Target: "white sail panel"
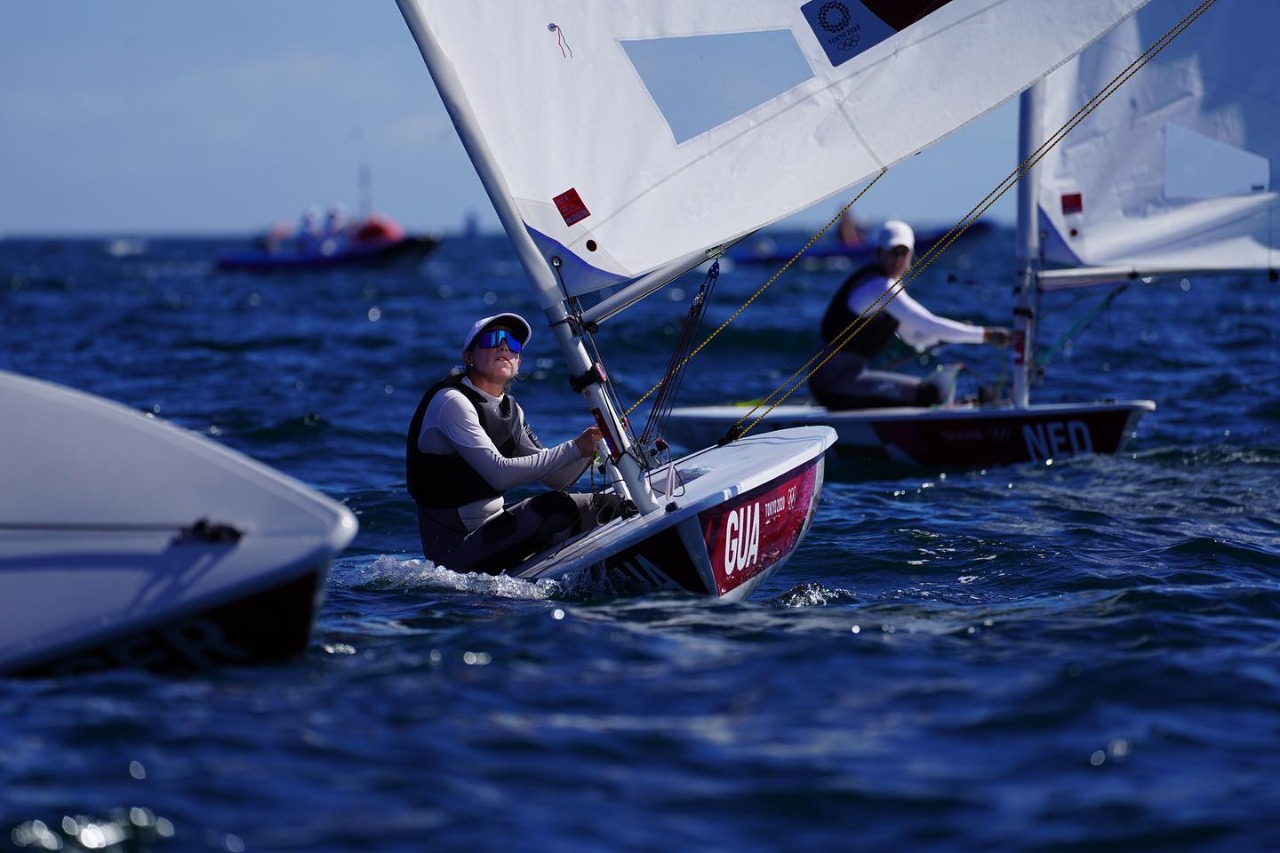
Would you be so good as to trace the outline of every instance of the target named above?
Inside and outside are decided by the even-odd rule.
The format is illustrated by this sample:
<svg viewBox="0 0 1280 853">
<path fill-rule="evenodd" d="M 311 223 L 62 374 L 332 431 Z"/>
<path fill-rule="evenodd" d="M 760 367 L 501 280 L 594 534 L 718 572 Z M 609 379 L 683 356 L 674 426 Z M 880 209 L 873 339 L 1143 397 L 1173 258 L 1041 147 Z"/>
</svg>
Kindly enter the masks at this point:
<svg viewBox="0 0 1280 853">
<path fill-rule="evenodd" d="M 647 90 L 680 144 L 780 95 L 813 77 L 813 72 L 791 33 L 785 29 L 758 33 L 740 33 L 623 41 L 623 46 Z"/>
<path fill-rule="evenodd" d="M 703 252 L 819 202 L 914 153 L 1009 98 L 1096 39 L 1146 0 L 1084 0 L 1049 4 L 1010 0 L 951 0 L 945 3 L 746 0 L 610 0 L 604 15 L 598 0 L 398 0 L 505 225 L 518 218 L 544 257 L 559 256 L 569 293 L 581 294 Z M 789 34 L 812 75 L 688 138 L 671 124 L 632 59 L 637 41 L 780 32 Z M 940 8 L 906 26 L 925 6 Z"/>
<path fill-rule="evenodd" d="M 1275 34 L 1280 26 L 1280 5 L 1271 0 L 1219 0 L 1047 155 L 1037 173 L 1042 225 L 1047 226 L 1046 260 L 1076 266 L 1131 267 L 1145 272 L 1272 269 L 1276 264 L 1280 237 L 1280 183 L 1280 68 L 1275 61 Z M 1196 0 L 1158 0 L 1044 80 L 1043 139 L 1057 130 L 1090 98 L 1200 3 Z"/>
</svg>

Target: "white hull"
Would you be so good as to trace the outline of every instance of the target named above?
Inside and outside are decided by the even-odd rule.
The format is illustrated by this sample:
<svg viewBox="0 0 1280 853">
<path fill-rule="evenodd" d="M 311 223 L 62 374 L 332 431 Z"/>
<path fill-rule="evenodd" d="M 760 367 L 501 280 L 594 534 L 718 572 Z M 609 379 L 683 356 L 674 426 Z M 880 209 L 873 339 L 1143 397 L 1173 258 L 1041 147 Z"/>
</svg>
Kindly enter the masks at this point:
<svg viewBox="0 0 1280 853">
<path fill-rule="evenodd" d="M 835 449 L 838 454 L 879 458 L 903 464 L 968 468 L 1041 461 L 1089 453 L 1117 453 L 1125 446 L 1142 414 L 1156 409 L 1152 401 L 1138 400 L 1077 404 L 1045 404 L 1018 408 L 1007 405 L 958 405 L 946 407 L 869 409 L 833 412 L 816 405 L 781 405 L 769 413 L 749 434 L 810 424 L 828 426 L 838 433 Z M 751 410 L 748 405 L 715 405 L 674 409 L 667 423 L 668 438 L 693 447 L 718 441 Z"/>
<path fill-rule="evenodd" d="M 661 510 L 604 525 L 550 553 L 537 556 L 511 573 L 531 581 L 546 578 L 612 585 L 634 591 L 679 590 L 731 600 L 743 599 L 787 561 L 808 529 L 821 492 L 825 453 L 835 441 L 835 432 L 817 426 L 751 436 L 728 446 L 710 448 L 674 462 L 674 479 L 669 465 L 656 470 L 650 480 L 662 502 Z"/>
<path fill-rule="evenodd" d="M 53 674 L 129 666 L 176 673 L 223 663 L 259 663 L 292 657 L 305 650 L 331 559 L 353 539 L 358 525 L 348 509 L 278 472 L 193 433 L 100 398 L 11 374 L 0 375 L 0 596 L 5 616 L 0 622 L 0 674 Z"/>
</svg>

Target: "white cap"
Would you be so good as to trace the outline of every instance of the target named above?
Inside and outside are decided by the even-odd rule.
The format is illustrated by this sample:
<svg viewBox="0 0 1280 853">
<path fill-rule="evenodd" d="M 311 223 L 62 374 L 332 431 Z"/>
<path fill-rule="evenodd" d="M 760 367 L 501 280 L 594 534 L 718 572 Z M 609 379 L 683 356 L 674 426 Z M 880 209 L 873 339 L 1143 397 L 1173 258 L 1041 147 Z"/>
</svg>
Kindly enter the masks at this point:
<svg viewBox="0 0 1280 853">
<path fill-rule="evenodd" d="M 914 252 L 914 233 L 910 226 L 900 220 L 887 220 L 880 230 L 877 241 L 878 248 L 887 250 L 895 247 L 903 246 Z"/>
<path fill-rule="evenodd" d="M 474 323 L 465 337 L 463 351 L 470 349 L 472 343 L 477 336 L 489 326 L 504 323 L 511 326 L 522 345 L 527 345 L 532 335 L 531 327 L 525 319 L 519 315 L 512 313 L 504 313 L 483 318 Z"/>
</svg>

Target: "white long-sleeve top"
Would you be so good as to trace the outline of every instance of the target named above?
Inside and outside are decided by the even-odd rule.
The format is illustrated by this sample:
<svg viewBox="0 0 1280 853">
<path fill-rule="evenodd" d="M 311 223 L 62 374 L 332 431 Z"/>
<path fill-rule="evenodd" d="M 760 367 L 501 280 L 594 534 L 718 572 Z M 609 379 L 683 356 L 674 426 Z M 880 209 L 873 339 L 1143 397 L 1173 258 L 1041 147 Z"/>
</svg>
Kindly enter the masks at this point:
<svg viewBox="0 0 1280 853">
<path fill-rule="evenodd" d="M 905 289 L 900 291 L 885 309 L 898 323 L 897 335 L 906 343 L 920 352 L 939 343 L 967 343 L 982 344 L 984 339 L 984 328 L 952 320 L 935 315 L 908 294 Z M 847 303 L 850 310 L 859 315 L 868 310 L 888 288 L 890 283 L 886 276 L 873 275 L 851 290 Z"/>
<path fill-rule="evenodd" d="M 547 449 L 537 445 L 525 423 L 522 409 L 512 400 L 520 420 L 516 456 L 509 458 L 502 455 L 482 427 L 473 404 L 460 392 L 454 389 L 444 389 L 435 395 L 427 406 L 416 444 L 421 452 L 442 454 L 456 452 L 491 486 L 502 491 L 538 482 L 552 489 L 568 488 L 585 472 L 589 460 L 583 459 L 572 439 Z M 459 508 L 459 517 L 468 530 L 473 530 L 489 517 L 503 508 L 502 495 L 491 499 L 477 501 Z M 502 400 L 477 388 L 467 378 L 464 383 L 491 402 L 498 403 Z"/>
</svg>

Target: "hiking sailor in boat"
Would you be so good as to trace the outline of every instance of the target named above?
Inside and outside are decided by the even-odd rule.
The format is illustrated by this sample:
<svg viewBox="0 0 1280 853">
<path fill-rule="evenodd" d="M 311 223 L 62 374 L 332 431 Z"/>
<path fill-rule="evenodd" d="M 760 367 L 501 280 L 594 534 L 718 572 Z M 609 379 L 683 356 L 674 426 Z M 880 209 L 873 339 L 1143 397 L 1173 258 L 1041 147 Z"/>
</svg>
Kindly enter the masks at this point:
<svg viewBox="0 0 1280 853">
<path fill-rule="evenodd" d="M 454 373 L 434 385 L 424 394 L 410 423 L 406 445 L 407 486 L 417 506 L 423 556 L 454 571 L 498 574 L 528 557 L 613 516 L 617 501 L 612 495 L 573 494 L 565 492 L 588 468 L 602 433 L 592 425 L 575 438 L 544 449 L 525 420 L 524 413 L 507 390 L 519 371 L 521 356 L 531 337 L 531 327 L 520 315 L 505 313 L 478 320 L 465 335 L 463 351 L 464 373 Z M 551 489 L 504 507 L 504 492 L 539 482 Z"/>
<path fill-rule="evenodd" d="M 902 278 L 913 263 L 914 233 L 910 226 L 899 220 L 888 220 L 879 230 L 873 262 L 852 273 L 835 293 L 821 321 L 820 335 L 828 348 L 849 329 L 861 326 L 809 379 L 810 392 L 817 402 L 831 410 L 930 405 L 950 402 L 953 391 L 954 372 L 946 372 L 924 379 L 894 372 L 865 369 L 868 363 L 887 349 L 895 334 L 918 352 L 941 343 L 987 343 L 1005 347 L 1011 342 L 1012 332 L 1005 328 L 975 326 L 936 316 L 901 289 L 878 314 L 875 307 L 892 284 Z M 864 314 L 875 314 L 868 319 L 861 319 Z"/>
</svg>

